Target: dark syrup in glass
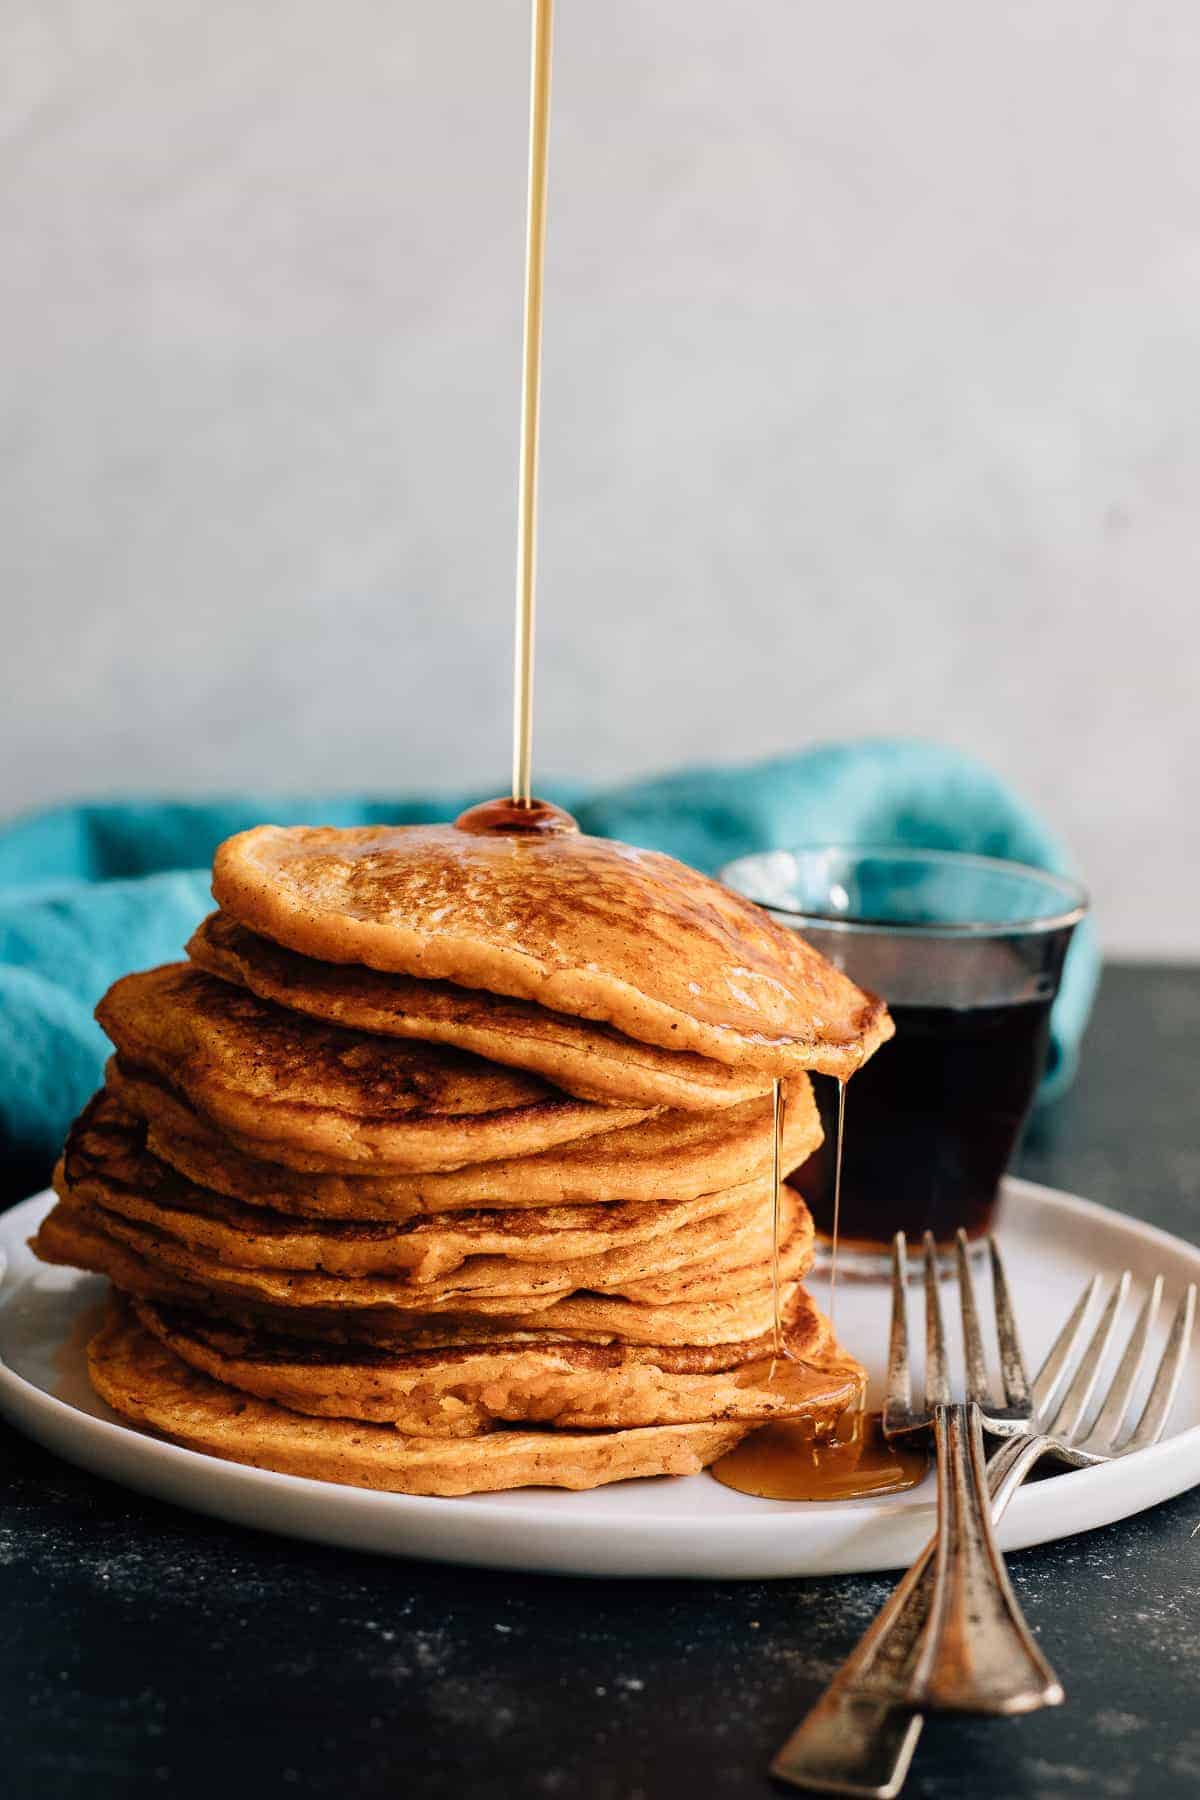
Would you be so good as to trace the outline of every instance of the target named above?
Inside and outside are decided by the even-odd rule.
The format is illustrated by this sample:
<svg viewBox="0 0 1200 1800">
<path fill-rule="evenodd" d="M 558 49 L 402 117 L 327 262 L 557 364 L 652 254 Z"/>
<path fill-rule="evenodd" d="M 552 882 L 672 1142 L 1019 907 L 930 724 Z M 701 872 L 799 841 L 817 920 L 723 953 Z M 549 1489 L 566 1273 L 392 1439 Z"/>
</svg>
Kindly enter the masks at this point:
<svg viewBox="0 0 1200 1800">
<path fill-rule="evenodd" d="M 1028 1114 L 1045 1061 L 1049 1030 L 1049 998 L 1008 1004 L 960 1007 L 889 1004 L 897 1035 L 856 1074 L 850 1084 L 841 1189 L 840 1240 L 844 1247 L 885 1245 L 900 1228 L 913 1240 L 929 1228 L 940 1242 L 949 1243 L 960 1226 L 972 1237 L 988 1231 L 999 1183 Z M 832 1238 L 838 1083 L 816 1076 L 814 1085 L 825 1131 L 825 1143 L 789 1178 L 810 1206 L 819 1234 Z"/>
</svg>

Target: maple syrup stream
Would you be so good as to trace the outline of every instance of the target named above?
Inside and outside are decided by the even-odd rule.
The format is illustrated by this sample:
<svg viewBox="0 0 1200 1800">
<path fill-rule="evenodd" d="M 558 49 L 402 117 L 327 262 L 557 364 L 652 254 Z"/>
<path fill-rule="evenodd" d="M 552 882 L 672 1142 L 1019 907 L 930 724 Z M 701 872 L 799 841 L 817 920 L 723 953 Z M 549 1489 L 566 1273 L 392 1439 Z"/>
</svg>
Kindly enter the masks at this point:
<svg viewBox="0 0 1200 1800">
<path fill-rule="evenodd" d="M 514 656 L 512 780 L 510 795 L 471 806 L 455 820 L 456 828 L 479 836 L 498 835 L 531 838 L 578 832 L 577 823 L 567 812 L 532 795 L 533 684 L 542 331 L 553 22 L 553 0 L 531 0 L 531 60 L 519 459 Z"/>
<path fill-rule="evenodd" d="M 518 511 L 514 685 L 512 798 L 526 810 L 532 805 L 532 705 L 542 328 L 553 0 L 532 0 L 529 150 Z"/>
</svg>

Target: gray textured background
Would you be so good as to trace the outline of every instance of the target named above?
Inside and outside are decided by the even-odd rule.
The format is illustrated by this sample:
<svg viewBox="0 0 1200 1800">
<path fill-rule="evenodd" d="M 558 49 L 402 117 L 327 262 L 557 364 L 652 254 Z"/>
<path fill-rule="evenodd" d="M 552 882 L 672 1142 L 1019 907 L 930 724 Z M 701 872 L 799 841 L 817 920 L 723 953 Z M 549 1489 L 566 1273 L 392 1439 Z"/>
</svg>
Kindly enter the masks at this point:
<svg viewBox="0 0 1200 1800">
<path fill-rule="evenodd" d="M 694 757 L 746 758 L 823 737 L 877 730 L 939 736 L 983 755 L 1028 793 L 1072 841 L 1096 891 L 1108 943 L 1126 951 L 1200 953 L 1196 811 L 1200 411 L 1200 14 L 1190 0 L 926 1 L 831 7 L 786 0 L 559 0 L 549 265 L 537 766 L 604 780 Z M 0 31 L 5 93 L 0 183 L 3 348 L 0 381 L 0 579 L 8 652 L 0 679 L 0 806 L 139 787 L 505 785 L 508 765 L 509 662 L 527 37 L 525 0 L 253 0 L 6 0 Z"/>
</svg>

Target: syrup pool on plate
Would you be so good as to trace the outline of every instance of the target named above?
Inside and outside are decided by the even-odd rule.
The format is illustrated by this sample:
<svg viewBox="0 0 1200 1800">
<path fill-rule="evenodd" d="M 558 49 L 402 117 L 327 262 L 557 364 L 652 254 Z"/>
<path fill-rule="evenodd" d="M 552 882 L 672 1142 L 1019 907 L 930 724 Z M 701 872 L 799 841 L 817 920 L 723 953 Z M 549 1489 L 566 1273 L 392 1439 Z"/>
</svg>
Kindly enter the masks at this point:
<svg viewBox="0 0 1200 1800">
<path fill-rule="evenodd" d="M 855 1409 L 843 1415 L 832 1437 L 818 1440 L 807 1423 L 772 1422 L 758 1429 L 712 1466 L 710 1473 L 724 1486 L 762 1498 L 798 1501 L 840 1501 L 899 1493 L 920 1485 L 928 1472 L 929 1456 L 922 1447 L 903 1441 L 893 1445 L 884 1437 L 879 1414 Z"/>
</svg>

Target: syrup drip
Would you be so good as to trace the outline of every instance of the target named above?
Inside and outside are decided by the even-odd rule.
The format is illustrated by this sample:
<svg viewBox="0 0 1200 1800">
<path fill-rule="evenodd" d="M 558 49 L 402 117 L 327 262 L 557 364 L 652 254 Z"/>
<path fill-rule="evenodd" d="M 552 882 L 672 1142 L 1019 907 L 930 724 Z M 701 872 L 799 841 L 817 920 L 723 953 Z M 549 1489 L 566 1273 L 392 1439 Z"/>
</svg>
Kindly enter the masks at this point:
<svg viewBox="0 0 1200 1800">
<path fill-rule="evenodd" d="M 532 0 L 529 150 L 518 512 L 513 734 L 512 800 L 526 809 L 532 805 L 532 705 L 539 421 L 549 115 L 552 49 L 552 0 Z"/>
<path fill-rule="evenodd" d="M 771 1376 L 775 1373 L 775 1361 L 782 1355 L 788 1355 L 783 1330 L 781 1304 L 779 1251 L 782 1180 L 782 1146 L 784 1099 L 781 1080 L 775 1077 L 772 1086 L 772 1122 L 773 1144 L 772 1169 L 772 1250 L 773 1356 Z"/>
<path fill-rule="evenodd" d="M 831 1242 L 830 1251 L 828 1314 L 831 1328 L 835 1318 L 837 1267 L 840 1229 L 840 1215 L 843 1162 L 846 1080 L 839 1078 L 837 1082 L 838 1093 L 836 1123 L 835 1164 Z"/>
<path fill-rule="evenodd" d="M 817 1438 L 811 1420 L 773 1422 L 760 1428 L 712 1466 L 710 1472 L 723 1485 L 741 1492 L 772 1499 L 837 1501 L 904 1491 L 921 1483 L 928 1469 L 927 1452 L 906 1443 L 894 1446 L 883 1437 L 879 1414 L 865 1412 L 860 1405 L 844 1413 L 832 1437 Z M 789 1355 L 780 1312 L 779 1239 L 782 1179 L 783 1089 L 778 1078 L 773 1083 L 773 1224 L 772 1247 L 773 1356 L 769 1378 L 774 1379 L 778 1359 Z M 832 1326 L 835 1308 L 846 1081 L 838 1080 L 828 1314 Z"/>
<path fill-rule="evenodd" d="M 782 1081 L 776 1077 L 772 1084 L 772 1239 L 771 1264 L 773 1363 L 781 1357 L 789 1357 L 782 1317 L 779 1250 L 783 1183 L 782 1152 L 785 1106 L 785 1093 Z M 839 1078 L 836 1123 L 833 1224 L 830 1260 L 828 1316 L 832 1328 L 835 1312 L 841 1179 L 843 1151 L 846 1081 Z"/>
<path fill-rule="evenodd" d="M 712 1466 L 711 1473 L 720 1483 L 736 1491 L 768 1499 L 830 1502 L 896 1493 L 918 1486 L 928 1471 L 929 1456 L 923 1448 L 904 1442 L 893 1445 L 883 1436 L 879 1414 L 855 1409 L 844 1414 L 832 1439 L 815 1440 L 810 1422 L 766 1424 Z"/>
</svg>

